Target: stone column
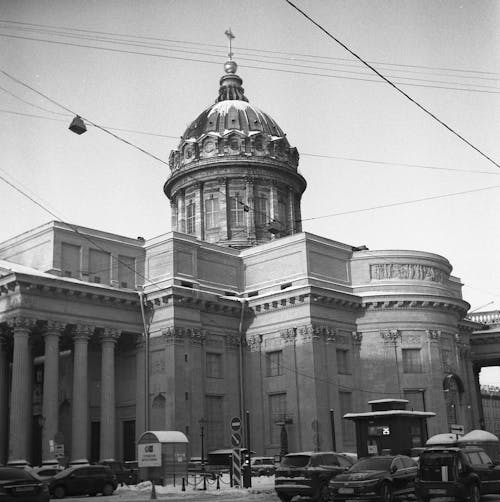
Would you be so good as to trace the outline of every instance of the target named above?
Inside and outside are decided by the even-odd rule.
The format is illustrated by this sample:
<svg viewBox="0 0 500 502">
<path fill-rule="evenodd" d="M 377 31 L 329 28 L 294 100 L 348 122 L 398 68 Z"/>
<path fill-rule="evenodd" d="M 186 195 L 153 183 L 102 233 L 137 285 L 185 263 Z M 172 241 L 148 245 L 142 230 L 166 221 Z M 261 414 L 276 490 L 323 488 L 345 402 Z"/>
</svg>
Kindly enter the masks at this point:
<svg viewBox="0 0 500 502">
<path fill-rule="evenodd" d="M 86 325 L 78 325 L 75 333 L 73 337 L 74 341 L 73 382 L 72 405 L 72 432 L 71 455 L 71 464 L 77 464 L 88 463 L 87 457 L 88 439 L 88 341 L 93 331 L 93 327 Z"/>
<path fill-rule="evenodd" d="M 30 439 L 33 419 L 31 411 L 32 397 L 31 392 L 32 388 L 31 357 L 29 340 L 30 330 L 33 325 L 33 321 L 25 318 L 16 318 L 9 323 L 13 330 L 14 345 L 12 371 L 10 405 L 9 464 L 17 464 L 22 465 L 28 463 L 30 444 Z"/>
<path fill-rule="evenodd" d="M 0 333 L 0 465 L 4 465 L 7 460 L 8 438 L 8 398 L 9 394 L 8 385 L 8 370 L 9 364 L 7 359 L 6 344 L 6 336 Z"/>
<path fill-rule="evenodd" d="M 185 194 L 183 189 L 179 194 L 178 197 L 178 208 L 177 215 L 178 213 L 177 227 L 177 231 L 180 232 L 185 233 L 186 231 L 186 226 L 185 221 L 186 223 L 185 206 Z"/>
<path fill-rule="evenodd" d="M 255 218 L 255 214 L 256 210 L 255 206 L 254 183 L 254 179 L 249 177 L 245 178 L 246 194 L 246 198 L 245 203 L 250 209 L 247 213 L 247 238 L 251 240 L 256 240 Z"/>
<path fill-rule="evenodd" d="M 59 372 L 59 338 L 64 325 L 58 322 L 48 321 L 47 331 L 44 334 L 45 349 L 43 389 L 42 416 L 44 420 L 42 432 L 42 460 L 43 464 L 49 464 L 58 463 L 54 451 L 50 452 L 50 441 L 54 441 L 55 436 L 58 431 L 58 394 Z"/>
<path fill-rule="evenodd" d="M 229 205 L 229 197 L 228 182 L 227 178 L 218 178 L 219 189 L 220 193 L 219 200 L 220 205 L 219 208 L 219 219 L 220 235 L 219 240 L 225 241 L 229 239 L 229 230 L 230 212 L 228 211 Z"/>
<path fill-rule="evenodd" d="M 116 432 L 115 419 L 116 415 L 115 406 L 115 345 L 120 335 L 118 330 L 106 328 L 101 336 L 101 345 L 102 349 L 101 358 L 101 398 L 100 405 L 101 409 L 100 442 L 100 460 L 115 460 L 115 438 Z"/>
<path fill-rule="evenodd" d="M 295 198 L 293 188 L 289 186 L 288 199 L 288 214 L 289 222 L 286 222 L 286 226 L 290 234 L 296 234 L 296 226 L 295 203 Z"/>
<path fill-rule="evenodd" d="M 141 434 L 147 430 L 146 419 L 145 420 L 146 413 L 144 408 L 150 404 L 146 401 L 145 384 L 145 342 L 143 336 L 138 336 L 136 344 L 136 440 L 138 440 Z"/>
</svg>

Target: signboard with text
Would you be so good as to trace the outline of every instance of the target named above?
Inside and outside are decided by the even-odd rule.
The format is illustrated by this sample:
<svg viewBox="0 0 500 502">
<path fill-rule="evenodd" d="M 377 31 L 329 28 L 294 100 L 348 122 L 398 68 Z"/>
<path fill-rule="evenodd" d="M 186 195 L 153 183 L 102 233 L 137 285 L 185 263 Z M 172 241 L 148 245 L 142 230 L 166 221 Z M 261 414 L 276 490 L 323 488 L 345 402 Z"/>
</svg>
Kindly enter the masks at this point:
<svg viewBox="0 0 500 502">
<path fill-rule="evenodd" d="M 161 443 L 147 443 L 145 444 L 138 444 L 138 467 L 157 467 L 161 466 Z"/>
</svg>

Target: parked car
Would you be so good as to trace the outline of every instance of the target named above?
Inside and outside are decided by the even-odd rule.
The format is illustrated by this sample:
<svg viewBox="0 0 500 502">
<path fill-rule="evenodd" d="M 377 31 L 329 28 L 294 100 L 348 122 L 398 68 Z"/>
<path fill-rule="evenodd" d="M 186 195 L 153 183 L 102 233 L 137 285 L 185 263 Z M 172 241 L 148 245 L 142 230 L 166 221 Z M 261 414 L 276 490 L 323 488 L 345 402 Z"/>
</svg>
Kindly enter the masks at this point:
<svg viewBox="0 0 500 502">
<path fill-rule="evenodd" d="M 417 464 L 412 458 L 402 455 L 383 455 L 363 458 L 354 463 L 348 471 L 335 477 L 329 485 L 334 501 L 342 501 L 355 499 L 370 500 L 380 500 L 384 502 L 391 502 L 396 497 L 415 493 L 415 480 L 417 473 Z"/>
<path fill-rule="evenodd" d="M 103 465 L 80 465 L 68 468 L 56 475 L 49 483 L 50 494 L 57 498 L 63 498 L 67 495 L 94 495 L 101 493 L 106 496 L 111 495 L 117 487 L 117 480 L 110 467 Z"/>
<path fill-rule="evenodd" d="M 116 477 L 117 483 L 120 485 L 133 485 L 137 484 L 137 471 L 136 471 L 124 463 L 119 461 L 104 460 L 99 462 L 99 465 L 103 465 L 108 466 Z"/>
<path fill-rule="evenodd" d="M 299 452 L 285 455 L 282 460 L 275 473 L 275 491 L 282 502 L 289 502 L 295 495 L 307 496 L 318 502 L 322 502 L 328 500 L 328 484 L 331 478 L 345 471 L 352 466 L 352 460 L 346 455 L 334 452 Z"/>
<path fill-rule="evenodd" d="M 54 477 L 57 474 L 64 470 L 64 467 L 57 465 L 46 466 L 36 467 L 32 469 L 35 474 L 39 478 L 44 481 L 48 481 Z"/>
<path fill-rule="evenodd" d="M 276 469 L 274 457 L 270 456 L 252 456 L 251 459 L 251 464 L 250 464 L 252 476 L 269 476 L 274 474 Z"/>
<path fill-rule="evenodd" d="M 482 494 L 498 494 L 500 490 L 500 465 L 492 460 L 482 448 L 476 447 L 459 448 L 455 447 L 433 447 L 427 449 L 421 454 L 416 482 L 416 493 L 421 500 L 426 502 L 435 497 L 446 497 L 467 498 L 471 502 L 478 502 Z"/>
<path fill-rule="evenodd" d="M 46 483 L 39 479 L 29 471 L 13 467 L 0 467 L 0 501 L 5 502 L 48 502 L 50 499 L 49 491 Z"/>
</svg>

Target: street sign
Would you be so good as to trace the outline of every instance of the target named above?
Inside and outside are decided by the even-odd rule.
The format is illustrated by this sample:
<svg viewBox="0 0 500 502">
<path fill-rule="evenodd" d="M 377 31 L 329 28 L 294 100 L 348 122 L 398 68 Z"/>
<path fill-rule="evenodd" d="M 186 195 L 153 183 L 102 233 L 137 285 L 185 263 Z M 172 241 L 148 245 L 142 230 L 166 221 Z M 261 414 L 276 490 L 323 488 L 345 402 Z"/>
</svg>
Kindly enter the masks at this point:
<svg viewBox="0 0 500 502">
<path fill-rule="evenodd" d="M 241 434 L 238 432 L 233 432 L 231 435 L 231 443 L 234 448 L 239 447 L 241 444 Z"/>
<path fill-rule="evenodd" d="M 464 435 L 465 431 L 464 429 L 464 425 L 455 424 L 451 424 L 450 427 L 450 433 L 460 435 Z"/>
<path fill-rule="evenodd" d="M 55 458 L 63 458 L 65 453 L 64 448 L 64 444 L 55 444 Z"/>
<path fill-rule="evenodd" d="M 233 417 L 231 420 L 231 430 L 235 432 L 236 432 L 240 431 L 241 427 L 241 419 L 238 417 Z"/>
<path fill-rule="evenodd" d="M 161 443 L 147 443 L 145 444 L 138 444 L 138 467 L 157 467 L 161 466 Z"/>
</svg>

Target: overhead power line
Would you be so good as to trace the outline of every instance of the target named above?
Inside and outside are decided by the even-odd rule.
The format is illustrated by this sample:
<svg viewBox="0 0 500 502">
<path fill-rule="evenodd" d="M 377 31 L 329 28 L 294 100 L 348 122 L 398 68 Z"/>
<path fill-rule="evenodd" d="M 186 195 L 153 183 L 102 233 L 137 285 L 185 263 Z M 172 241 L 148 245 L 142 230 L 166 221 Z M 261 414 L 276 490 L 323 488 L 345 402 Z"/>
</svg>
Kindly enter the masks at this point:
<svg viewBox="0 0 500 502">
<path fill-rule="evenodd" d="M 370 211 L 374 210 L 405 205 L 444 198 L 457 196 L 500 188 L 500 184 L 492 186 L 452 193 L 439 195 L 404 201 L 380 205 L 364 208 L 351 210 L 314 217 L 306 218 L 296 221 L 299 222 L 309 221 L 344 215 L 357 213 Z"/>
<path fill-rule="evenodd" d="M 432 118 L 465 143 L 497 167 L 500 168 L 500 164 L 498 163 L 467 139 L 425 107 L 418 102 L 381 73 L 373 66 L 337 38 L 302 10 L 289 0 L 283 0 L 287 3 L 318 28 L 362 63 L 398 92 Z"/>
<path fill-rule="evenodd" d="M 28 40 L 74 47 L 85 48 L 110 52 L 178 60 L 220 65 L 220 60 L 215 61 L 197 58 L 192 58 L 147 52 L 126 50 L 122 49 L 92 45 L 28 37 L 4 34 L 0 33 L 0 37 Z M 500 90 L 496 87 L 492 86 L 484 86 L 479 84 L 461 83 L 423 79 L 416 79 L 412 77 L 407 77 L 401 76 L 396 78 L 406 80 L 413 80 L 426 82 L 430 83 L 396 82 L 400 85 L 415 87 L 449 90 L 468 92 L 492 94 L 500 94 Z M 241 66 L 244 68 L 300 75 L 305 75 L 348 80 L 369 82 L 377 84 L 382 82 L 373 78 L 367 73 L 366 78 L 337 74 L 302 71 L 280 68 L 272 68 L 246 64 Z M 361 74 L 358 72 L 351 72 L 344 70 L 330 70 L 327 68 L 319 68 L 319 70 L 328 71 L 339 71 L 343 73 L 350 73 Z M 470 88 L 472 84 L 483 88 Z M 206 55 L 208 54 L 198 52 L 192 54 L 199 54 Z M 209 54 L 207 55 L 219 58 L 217 55 Z M 432 85 L 432 83 L 442 84 L 444 85 Z M 302 66 L 300 65 L 292 65 L 288 64 L 288 66 Z M 185 52 L 193 53 L 190 51 L 180 51 Z M 272 64 L 268 62 L 263 62 L 266 64 Z M 464 87 L 453 87 L 457 85 Z"/>
<path fill-rule="evenodd" d="M 89 36 L 102 35 L 113 38 L 122 37 L 126 39 L 139 41 L 144 40 L 163 43 L 186 44 L 189 46 L 213 47 L 226 53 L 227 48 L 225 45 L 202 42 L 198 42 L 187 40 L 180 40 L 120 33 L 50 25 L 23 22 L 4 19 L 0 19 L 0 23 L 6 24 L 5 29 L 11 29 L 30 30 L 35 32 L 66 36 L 73 36 L 80 33 L 88 34 Z M 360 67 L 354 59 L 313 54 L 290 52 L 258 48 L 238 47 L 238 53 L 244 51 L 257 54 L 260 57 L 267 57 L 272 58 L 277 56 L 265 56 L 264 54 L 283 55 L 292 60 L 297 61 L 308 61 L 315 60 L 322 64 L 327 64 L 319 60 L 334 61 L 341 61 L 339 64 L 352 63 L 356 65 L 348 64 L 348 66 L 355 67 Z M 377 61 L 370 61 L 371 64 L 400 68 L 404 71 L 421 70 L 421 69 L 433 71 L 449 71 L 457 73 L 464 73 L 484 75 L 500 75 L 500 73 L 488 71 L 442 67 L 435 67 L 427 65 L 406 64 Z M 471 76 L 464 78 L 477 78 L 491 80 L 499 80 L 495 78 L 479 77 Z M 302 58 L 310 58 L 308 59 L 297 59 L 297 57 Z M 412 70 L 404 70 L 409 67 Z"/>
</svg>

